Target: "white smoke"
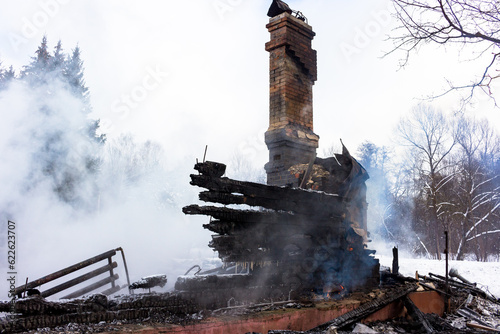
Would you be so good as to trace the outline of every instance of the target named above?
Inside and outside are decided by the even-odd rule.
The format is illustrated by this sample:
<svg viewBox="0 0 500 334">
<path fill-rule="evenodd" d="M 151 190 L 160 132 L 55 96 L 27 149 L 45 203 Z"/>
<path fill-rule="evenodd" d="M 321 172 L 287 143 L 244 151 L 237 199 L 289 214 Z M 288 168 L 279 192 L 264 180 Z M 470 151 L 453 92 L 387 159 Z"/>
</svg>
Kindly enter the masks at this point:
<svg viewBox="0 0 500 334">
<path fill-rule="evenodd" d="M 0 124 L 0 218 L 2 222 L 0 249 L 3 258 L 7 258 L 7 220 L 16 222 L 16 258 L 17 286 L 24 284 L 26 277 L 31 281 L 106 251 L 120 247 L 124 249 L 132 281 L 153 274 L 167 274 L 171 288 L 177 276 L 184 273 L 186 269 L 208 257 L 216 257 L 208 247 L 209 235 L 202 227 L 206 219 L 184 216 L 181 207 L 195 201 L 197 190 L 189 185 L 189 176 L 195 161 L 187 159 L 174 163 L 168 162 L 168 149 L 151 142 L 139 143 L 130 136 L 123 136 L 102 146 L 89 140 L 84 130 L 88 120 L 80 111 L 83 105 L 57 81 L 34 89 L 15 79 L 7 90 L 0 91 L 0 109 L 2 120 Z M 69 172 L 79 177 L 74 192 L 79 201 L 63 201 L 54 190 L 55 182 L 61 177 L 58 173 Z M 46 162 L 47 138 L 56 134 L 59 139 L 50 150 L 50 159 L 64 159 L 61 169 L 50 176 L 41 168 Z M 97 172 L 89 173 L 84 167 L 89 154 L 98 160 Z M 120 286 L 126 283 L 121 258 L 116 257 L 119 266 Z M 2 280 L 0 299 L 7 299 L 8 291 L 7 281 Z M 0 261 L 0 270 L 4 273 L 9 272 L 6 261 Z"/>
</svg>

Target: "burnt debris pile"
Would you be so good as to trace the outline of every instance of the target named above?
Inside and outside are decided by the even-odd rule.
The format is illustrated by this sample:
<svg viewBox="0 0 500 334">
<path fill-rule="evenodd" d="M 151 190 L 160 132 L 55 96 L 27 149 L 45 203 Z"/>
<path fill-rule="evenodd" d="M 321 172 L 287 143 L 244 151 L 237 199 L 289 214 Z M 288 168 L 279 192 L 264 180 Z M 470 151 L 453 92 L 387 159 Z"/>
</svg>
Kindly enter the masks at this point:
<svg viewBox="0 0 500 334">
<path fill-rule="evenodd" d="M 11 312 L 12 316 L 0 320 L 0 333 L 6 333 L 23 332 L 40 328 L 53 328 L 70 324 L 96 324 L 102 322 L 124 322 L 145 319 L 154 319 L 158 322 L 182 324 L 190 319 L 190 315 L 199 312 L 199 306 L 192 301 L 175 294 L 164 293 L 166 294 L 151 294 L 127 295 L 117 299 L 110 299 L 102 294 L 96 294 L 84 298 L 56 301 L 47 300 L 40 296 L 18 299 L 6 302 L 0 302 L 0 312 Z"/>
<path fill-rule="evenodd" d="M 348 291 L 373 288 L 379 284 L 379 262 L 372 255 L 376 252 L 366 249 L 365 208 L 363 184 L 367 176 L 363 168 L 347 153 L 328 159 L 316 159 L 315 164 L 291 166 L 290 171 L 296 178 L 307 179 L 302 184 L 309 188 L 275 186 L 235 180 L 223 176 L 225 172 L 225 164 L 213 162 L 196 163 L 195 169 L 200 173 L 191 175 L 191 184 L 208 189 L 200 193 L 199 197 L 201 201 L 224 204 L 220 206 L 209 205 L 205 206 L 193 205 L 182 208 L 185 214 L 210 216 L 210 221 L 203 227 L 215 233 L 209 246 L 218 253 L 225 266 L 217 270 L 179 278 L 176 285 L 177 290 L 196 290 L 205 287 L 222 289 L 243 287 L 268 292 L 269 288 L 283 299 L 298 295 L 311 294 L 335 298 Z M 209 281 L 218 282 L 218 286 L 207 286 Z M 314 172 L 321 169 L 321 176 Z M 349 162 L 341 166 L 340 162 Z M 221 284 L 223 275 L 225 283 Z"/>
</svg>

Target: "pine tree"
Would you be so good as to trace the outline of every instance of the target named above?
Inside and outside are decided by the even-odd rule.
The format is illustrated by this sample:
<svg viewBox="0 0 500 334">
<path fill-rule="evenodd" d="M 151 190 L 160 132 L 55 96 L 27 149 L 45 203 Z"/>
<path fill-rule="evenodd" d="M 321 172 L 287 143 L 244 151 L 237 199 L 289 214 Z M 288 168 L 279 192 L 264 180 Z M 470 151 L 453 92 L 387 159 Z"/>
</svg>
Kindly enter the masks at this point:
<svg viewBox="0 0 500 334">
<path fill-rule="evenodd" d="M 35 55 L 32 59 L 31 63 L 23 68 L 21 75 L 22 78 L 27 80 L 33 86 L 35 86 L 47 83 L 48 75 L 51 71 L 51 61 L 52 57 L 48 50 L 47 40 L 46 36 L 44 36 L 40 45 L 35 53 Z"/>
<path fill-rule="evenodd" d="M 89 114 L 92 110 L 90 102 L 90 95 L 84 79 L 84 71 L 83 62 L 81 59 L 81 54 L 79 46 L 76 46 L 71 55 L 64 64 L 64 77 L 72 93 L 83 102 L 83 108 L 82 112 L 85 114 Z M 99 119 L 90 121 L 86 129 L 88 136 L 102 145 L 106 140 L 105 134 L 98 135 L 97 133 L 100 125 Z"/>
<path fill-rule="evenodd" d="M 15 78 L 15 72 L 12 66 L 10 66 L 8 70 L 3 69 L 2 66 L 2 62 L 0 62 L 0 91 L 6 88 L 11 81 Z"/>
<path fill-rule="evenodd" d="M 0 90 L 4 88 L 5 82 L 5 72 L 7 72 L 3 69 L 2 64 L 2 63 L 0 60 Z"/>
<path fill-rule="evenodd" d="M 51 180 L 54 191 L 62 201 L 78 206 L 88 206 L 88 198 L 83 198 L 80 188 L 87 187 L 85 191 L 86 196 L 96 190 L 92 183 L 95 178 L 100 164 L 98 144 L 105 143 L 105 134 L 97 135 L 99 128 L 99 121 L 88 119 L 91 108 L 88 86 L 85 85 L 83 63 L 78 45 L 69 56 L 64 53 L 61 40 L 57 43 L 52 54 L 49 51 L 46 35 L 28 65 L 24 67 L 20 78 L 30 85 L 33 92 L 37 97 L 37 104 L 32 112 L 39 112 L 46 118 L 46 122 L 55 125 L 37 133 L 37 139 L 42 143 L 34 156 L 36 165 L 45 177 Z M 59 119 L 54 122 L 54 117 L 71 120 L 72 127 L 65 127 Z M 59 102 L 59 98 L 68 99 L 78 103 L 72 103 L 67 108 Z"/>
<path fill-rule="evenodd" d="M 54 52 L 53 56 L 50 58 L 49 68 L 49 72 L 54 72 L 56 75 L 56 77 L 62 79 L 64 72 L 65 60 L 66 62 L 65 56 L 63 52 L 62 45 L 61 41 L 59 40 L 55 48 L 54 47 Z"/>
<path fill-rule="evenodd" d="M 4 73 L 4 81 L 7 82 L 7 83 L 16 78 L 15 70 L 14 70 L 12 65 L 8 68 L 10 69 L 5 72 Z"/>
<path fill-rule="evenodd" d="M 88 106 L 90 106 L 90 103 L 88 103 L 89 97 L 89 92 L 84 80 L 84 73 L 83 62 L 81 59 L 81 54 L 80 49 L 77 45 L 71 55 L 64 64 L 64 75 L 65 79 L 74 95 L 79 98 L 83 101 L 85 101 Z M 90 108 L 82 111 L 86 113 L 90 113 Z"/>
</svg>

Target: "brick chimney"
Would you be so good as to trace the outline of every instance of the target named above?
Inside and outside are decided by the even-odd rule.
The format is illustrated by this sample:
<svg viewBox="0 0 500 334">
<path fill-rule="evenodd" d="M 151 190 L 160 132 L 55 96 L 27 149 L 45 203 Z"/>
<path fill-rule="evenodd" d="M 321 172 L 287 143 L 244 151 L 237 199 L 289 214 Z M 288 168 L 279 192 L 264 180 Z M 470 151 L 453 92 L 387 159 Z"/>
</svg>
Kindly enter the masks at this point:
<svg viewBox="0 0 500 334">
<path fill-rule="evenodd" d="M 267 174 L 267 184 L 272 185 L 287 185 L 298 186 L 298 179 L 288 172 L 288 168 L 296 164 L 306 164 L 315 156 L 319 138 L 313 131 L 313 117 L 312 88 L 317 78 L 317 62 L 316 51 L 312 49 L 311 44 L 315 34 L 307 23 L 285 12 L 272 18 L 267 26 L 271 36 L 270 42 L 266 43 L 266 51 L 270 52 L 270 118 L 269 127 L 265 134 L 265 141 L 269 151 L 269 161 L 265 166 Z"/>
</svg>

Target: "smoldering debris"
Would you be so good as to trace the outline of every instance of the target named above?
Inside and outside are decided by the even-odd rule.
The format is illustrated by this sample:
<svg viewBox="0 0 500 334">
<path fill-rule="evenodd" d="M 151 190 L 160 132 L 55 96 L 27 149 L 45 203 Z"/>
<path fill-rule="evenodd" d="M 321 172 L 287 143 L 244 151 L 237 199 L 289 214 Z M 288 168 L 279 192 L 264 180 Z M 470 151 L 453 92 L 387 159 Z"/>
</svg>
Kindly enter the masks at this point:
<svg viewBox="0 0 500 334">
<path fill-rule="evenodd" d="M 0 326 L 0 332 L 22 332 L 39 328 L 55 328 L 72 324 L 100 324 L 104 322 L 110 324 L 119 322 L 124 323 L 130 323 L 151 322 L 167 324 L 172 323 L 186 325 L 200 317 L 192 316 L 198 314 L 201 310 L 194 302 L 176 294 L 158 294 L 127 295 L 112 299 L 108 299 L 105 295 L 99 294 L 85 298 L 60 301 L 49 301 L 39 296 L 20 299 L 9 302 L 0 302 L 0 312 L 12 312 L 11 316 L 1 319 Z"/>
<path fill-rule="evenodd" d="M 151 292 L 151 288 L 156 287 L 161 287 L 161 288 L 165 286 L 167 282 L 167 275 L 153 275 L 145 277 L 144 277 L 140 280 L 131 284 L 130 283 L 129 290 L 142 289 L 146 290 L 147 289 L 150 293 Z"/>
<path fill-rule="evenodd" d="M 258 304 L 236 305 L 227 302 L 223 308 L 211 309 L 200 307 L 193 298 L 194 294 L 186 292 L 130 295 L 109 298 L 100 294 L 85 298 L 53 302 L 37 296 L 16 300 L 14 304 L 7 302 L 0 303 L 0 312 L 16 312 L 0 320 L 0 331 L 7 332 L 50 333 L 71 332 L 103 332 L 107 331 L 122 332 L 147 328 L 163 328 L 167 333 L 169 324 L 173 324 L 203 328 L 204 320 L 210 318 L 210 325 L 219 318 L 226 322 L 230 319 L 239 322 L 243 319 L 261 318 L 266 315 L 287 314 L 291 312 L 300 312 L 310 309 L 343 307 L 349 303 L 356 305 L 353 310 L 314 328 L 304 331 L 278 330 L 269 331 L 268 334 L 304 334 L 359 333 L 359 329 L 366 333 L 374 332 L 383 333 L 484 333 L 483 329 L 490 332 L 498 332 L 500 327 L 500 303 L 484 297 L 465 287 L 450 285 L 450 307 L 443 317 L 433 314 L 420 312 L 410 305 L 408 295 L 418 290 L 435 291 L 427 287 L 434 283 L 434 290 L 444 290 L 443 282 L 431 281 L 418 277 L 418 279 L 384 273 L 381 287 L 368 293 L 350 293 L 344 300 L 331 302 L 297 301 L 271 302 Z M 400 301 L 406 305 L 407 313 L 389 320 L 370 321 L 367 317 L 391 303 Z"/>
<path fill-rule="evenodd" d="M 366 236 L 362 199 L 363 187 L 362 182 L 366 177 L 353 159 L 339 155 L 336 161 L 341 158 L 351 162 L 350 167 L 339 180 L 325 177 L 319 189 L 305 189 L 276 186 L 236 180 L 224 177 L 225 164 L 214 162 L 197 163 L 194 168 L 200 173 L 191 175 L 191 184 L 209 189 L 200 193 L 199 198 L 203 201 L 224 204 L 232 207 L 190 205 L 183 208 L 183 212 L 190 215 L 207 215 L 211 217 L 210 222 L 203 227 L 215 233 L 209 245 L 216 251 L 226 267 L 241 268 L 249 275 L 245 278 L 239 277 L 233 281 L 246 281 L 240 287 L 284 286 L 284 296 L 289 290 L 298 295 L 311 292 L 327 296 L 358 289 L 368 289 L 379 284 L 379 263 L 373 256 L 374 251 L 365 248 Z M 198 283 L 207 285 L 201 272 L 198 278 L 182 278 L 177 285 L 177 289 L 186 289 Z M 243 204 L 254 208 L 252 210 L 234 206 Z M 223 285 L 218 285 L 217 289 L 225 289 Z M 232 287 L 237 283 L 227 285 Z"/>
</svg>

